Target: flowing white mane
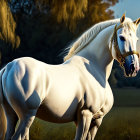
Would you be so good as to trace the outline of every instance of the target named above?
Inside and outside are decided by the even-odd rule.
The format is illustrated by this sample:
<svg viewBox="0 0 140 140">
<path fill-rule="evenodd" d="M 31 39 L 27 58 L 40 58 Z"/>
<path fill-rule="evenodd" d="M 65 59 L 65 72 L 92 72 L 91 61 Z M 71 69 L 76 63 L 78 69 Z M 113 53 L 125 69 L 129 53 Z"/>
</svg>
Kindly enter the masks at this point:
<svg viewBox="0 0 140 140">
<path fill-rule="evenodd" d="M 67 48 L 70 49 L 68 53 L 64 58 L 64 61 L 68 60 L 70 58 L 75 54 L 76 54 L 88 45 L 91 41 L 92 40 L 96 37 L 98 33 L 102 31 L 104 29 L 112 25 L 116 24 L 120 22 L 120 19 L 112 19 L 114 20 L 110 20 L 98 23 L 99 24 L 96 24 L 86 31 L 74 42 Z M 131 19 L 127 18 L 125 20 L 126 22 L 130 21 L 128 22 L 132 21 Z"/>
</svg>

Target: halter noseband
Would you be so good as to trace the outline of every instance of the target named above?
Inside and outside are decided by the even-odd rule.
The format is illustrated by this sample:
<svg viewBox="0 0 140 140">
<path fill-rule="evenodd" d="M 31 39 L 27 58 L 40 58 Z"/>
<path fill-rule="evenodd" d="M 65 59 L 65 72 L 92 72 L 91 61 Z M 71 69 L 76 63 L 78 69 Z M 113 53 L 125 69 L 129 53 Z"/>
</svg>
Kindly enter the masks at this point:
<svg viewBox="0 0 140 140">
<path fill-rule="evenodd" d="M 133 51 L 127 52 L 123 54 L 121 54 L 121 53 L 118 46 L 117 37 L 117 30 L 119 30 L 119 29 L 124 27 L 123 23 L 122 25 L 121 23 L 117 28 L 117 26 L 116 24 L 114 30 L 111 40 L 111 48 L 113 43 L 114 45 L 114 46 L 116 53 L 117 60 L 121 65 L 122 67 L 125 62 L 125 57 L 127 57 L 127 56 L 135 54 L 139 57 L 139 53 L 137 51 Z"/>
</svg>

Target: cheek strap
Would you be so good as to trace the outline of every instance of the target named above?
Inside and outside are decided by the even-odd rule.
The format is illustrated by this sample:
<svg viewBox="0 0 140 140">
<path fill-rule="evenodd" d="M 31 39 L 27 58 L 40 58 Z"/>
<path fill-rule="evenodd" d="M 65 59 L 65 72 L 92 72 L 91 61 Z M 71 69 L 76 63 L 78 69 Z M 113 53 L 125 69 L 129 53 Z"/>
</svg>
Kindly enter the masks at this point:
<svg viewBox="0 0 140 140">
<path fill-rule="evenodd" d="M 123 58 L 124 56 L 124 58 L 130 55 L 136 54 L 138 57 L 139 59 L 139 53 L 136 51 L 129 51 L 131 52 L 127 52 L 122 55 Z"/>
<path fill-rule="evenodd" d="M 117 28 L 117 26 L 116 24 L 114 30 L 111 40 L 111 48 L 113 44 L 114 46 L 114 47 L 116 54 L 117 60 L 121 65 L 122 67 L 125 62 L 125 57 L 129 56 L 130 55 L 136 54 L 138 57 L 139 59 L 139 53 L 137 51 L 133 51 L 127 52 L 123 54 L 121 54 L 121 53 L 118 46 L 117 35 L 117 30 L 121 28 L 123 28 L 123 24 L 120 24 Z"/>
</svg>

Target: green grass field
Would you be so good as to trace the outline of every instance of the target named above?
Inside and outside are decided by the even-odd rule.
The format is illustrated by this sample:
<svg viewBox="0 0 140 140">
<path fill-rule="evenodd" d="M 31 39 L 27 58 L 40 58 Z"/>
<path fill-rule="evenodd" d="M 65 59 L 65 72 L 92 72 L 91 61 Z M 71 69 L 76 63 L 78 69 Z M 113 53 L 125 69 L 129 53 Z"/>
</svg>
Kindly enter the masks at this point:
<svg viewBox="0 0 140 140">
<path fill-rule="evenodd" d="M 104 117 L 103 122 L 97 133 L 96 138 L 95 140 L 140 140 L 140 90 L 138 89 L 134 89 L 129 88 L 125 89 L 115 89 L 113 90 L 114 94 L 115 102 L 114 106 L 110 112 Z M 62 124 L 57 124 L 41 121 L 43 120 L 36 119 L 33 124 L 30 130 L 30 139 L 33 140 L 73 140 L 74 138 L 76 128 L 75 127 L 74 123 Z"/>
<path fill-rule="evenodd" d="M 140 89 L 128 88 L 118 89 L 120 88 L 115 88 L 114 90 L 113 88 L 114 102 L 114 106 L 123 107 L 137 107 L 139 106 L 140 108 Z"/>
</svg>

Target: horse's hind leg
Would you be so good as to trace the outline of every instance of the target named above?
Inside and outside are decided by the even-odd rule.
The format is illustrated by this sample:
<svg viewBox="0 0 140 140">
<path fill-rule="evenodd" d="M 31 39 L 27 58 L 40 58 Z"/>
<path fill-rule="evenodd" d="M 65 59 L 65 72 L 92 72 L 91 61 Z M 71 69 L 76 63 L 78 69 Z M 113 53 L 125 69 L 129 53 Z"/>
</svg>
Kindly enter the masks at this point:
<svg viewBox="0 0 140 140">
<path fill-rule="evenodd" d="M 16 123 L 17 125 L 18 118 L 16 114 L 9 104 L 8 105 L 7 101 L 4 101 L 4 104 L 3 104 L 6 115 L 7 123 L 7 128 L 5 138 L 5 140 L 7 140 L 11 139 L 11 138 L 13 135 L 15 131 Z"/>
<path fill-rule="evenodd" d="M 20 121 L 19 125 L 16 131 L 16 132 L 12 138 L 12 140 L 25 140 L 26 138 L 26 140 L 30 138 L 28 138 L 29 130 L 29 129 L 34 120 L 36 114 L 36 110 L 31 110 L 27 112 L 22 113 L 25 115 L 19 117 Z"/>
</svg>

